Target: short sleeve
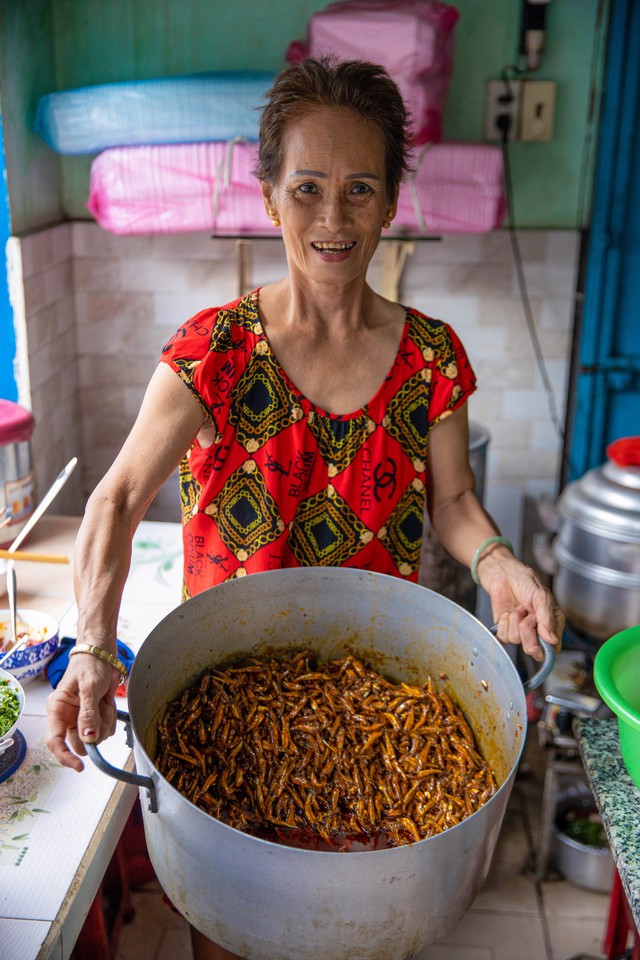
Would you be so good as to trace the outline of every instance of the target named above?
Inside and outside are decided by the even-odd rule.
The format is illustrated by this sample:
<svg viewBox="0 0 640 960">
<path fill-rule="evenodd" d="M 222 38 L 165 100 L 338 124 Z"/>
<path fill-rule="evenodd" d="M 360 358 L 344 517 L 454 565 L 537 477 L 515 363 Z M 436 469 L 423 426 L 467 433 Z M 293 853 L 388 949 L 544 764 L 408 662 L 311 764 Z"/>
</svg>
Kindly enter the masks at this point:
<svg viewBox="0 0 640 960">
<path fill-rule="evenodd" d="M 431 365 L 431 398 L 429 408 L 429 428 L 448 416 L 465 402 L 476 389 L 476 377 L 465 350 L 460 340 L 448 324 L 442 323 L 442 333 L 438 337 L 437 353 Z"/>
<path fill-rule="evenodd" d="M 175 371 L 198 400 L 209 419 L 216 425 L 210 386 L 212 380 L 211 365 L 215 360 L 215 354 L 212 347 L 215 341 L 218 313 L 217 309 L 208 309 L 200 312 L 192 317 L 183 324 L 163 347 L 159 361 L 165 363 Z"/>
</svg>

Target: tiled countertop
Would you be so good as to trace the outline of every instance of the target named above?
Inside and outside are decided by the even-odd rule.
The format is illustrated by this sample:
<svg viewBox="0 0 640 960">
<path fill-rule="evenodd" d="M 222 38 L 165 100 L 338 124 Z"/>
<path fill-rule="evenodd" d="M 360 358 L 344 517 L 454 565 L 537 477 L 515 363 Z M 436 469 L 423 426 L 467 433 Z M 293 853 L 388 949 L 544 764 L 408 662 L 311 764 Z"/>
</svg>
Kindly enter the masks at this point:
<svg viewBox="0 0 640 960">
<path fill-rule="evenodd" d="M 574 728 L 586 772 L 609 839 L 611 849 L 636 925 L 640 930 L 640 790 L 634 785 L 625 768 L 620 749 L 617 720 L 585 719 L 575 720 Z"/>
<path fill-rule="evenodd" d="M 87 760 L 82 775 L 59 765 L 46 748 L 46 699 L 52 688 L 41 675 L 25 685 L 25 711 L 18 727 L 27 743 L 27 755 L 18 770 L 0 785 L 0 960 L 67 960 L 110 860 L 137 793 L 135 788 L 105 776 Z M 179 524 L 142 522 L 134 539 L 130 574 L 126 584 L 118 622 L 118 636 L 136 652 L 152 628 L 181 602 L 182 550 Z M 46 611 L 60 620 L 61 636 L 76 636 L 77 612 L 73 596 L 72 566 L 22 562 L 17 564 L 18 606 Z M 72 558 L 80 517 L 43 517 L 23 548 L 31 552 L 64 553 Z M 108 761 L 121 768 L 133 760 L 122 728 L 100 748 Z M 7 606 L 7 598 L 0 593 L 0 608 Z"/>
</svg>

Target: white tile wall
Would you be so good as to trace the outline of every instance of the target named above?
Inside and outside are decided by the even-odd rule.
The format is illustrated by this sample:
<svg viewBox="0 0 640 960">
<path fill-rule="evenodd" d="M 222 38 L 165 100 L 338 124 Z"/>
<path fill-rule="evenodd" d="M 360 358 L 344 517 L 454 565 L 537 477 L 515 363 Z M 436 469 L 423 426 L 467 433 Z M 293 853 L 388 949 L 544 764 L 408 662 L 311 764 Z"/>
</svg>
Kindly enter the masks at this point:
<svg viewBox="0 0 640 960">
<path fill-rule="evenodd" d="M 214 240 L 203 234 L 144 237 L 116 237 L 87 221 L 58 226 L 22 240 L 25 307 L 34 408 L 40 423 L 35 452 L 47 465 L 38 467 L 40 479 L 56 472 L 67 451 L 80 452 L 82 464 L 82 497 L 86 497 L 112 461 L 132 422 L 161 348 L 180 323 L 203 307 L 224 303 L 238 295 L 240 280 L 234 240 Z M 514 503 L 526 492 L 555 492 L 562 444 L 550 423 L 548 399 L 536 362 L 521 302 L 509 235 L 500 231 L 485 235 L 453 236 L 417 243 L 405 266 L 399 300 L 450 322 L 463 341 L 478 376 L 479 388 L 469 403 L 471 417 L 488 427 L 490 434 L 486 484 L 515 492 Z M 560 416 L 564 412 L 579 237 L 574 231 L 528 231 L 518 235 L 532 311 Z M 285 251 L 279 241 L 263 240 L 251 244 L 245 288 L 264 285 L 286 273 Z M 149 514 L 150 518 L 178 519 L 177 481 L 173 476 L 160 493 Z M 370 266 L 369 281 L 379 290 L 382 276 L 382 256 L 379 250 Z M 47 463 L 53 451 L 57 454 L 55 468 Z"/>
<path fill-rule="evenodd" d="M 27 397 L 20 391 L 20 402 L 31 408 L 35 421 L 32 448 L 37 498 L 44 494 L 62 468 L 74 456 L 81 457 L 81 425 L 78 398 L 78 375 L 75 308 L 71 251 L 71 225 L 62 223 L 54 228 L 20 239 L 13 256 L 12 271 L 19 271 L 24 308 L 17 310 L 14 302 L 14 315 L 18 337 L 27 346 L 21 361 L 29 366 L 23 381 L 29 385 Z M 53 513 L 79 513 L 84 505 L 80 471 L 76 470 L 50 508 Z"/>
</svg>

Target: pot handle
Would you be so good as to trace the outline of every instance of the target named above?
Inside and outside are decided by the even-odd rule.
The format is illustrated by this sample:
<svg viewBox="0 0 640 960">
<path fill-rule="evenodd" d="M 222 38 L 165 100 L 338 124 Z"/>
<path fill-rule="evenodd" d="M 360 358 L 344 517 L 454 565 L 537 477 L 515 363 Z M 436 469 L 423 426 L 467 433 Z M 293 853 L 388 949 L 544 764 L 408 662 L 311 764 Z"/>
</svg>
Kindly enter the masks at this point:
<svg viewBox="0 0 640 960">
<path fill-rule="evenodd" d="M 526 694 L 540 687 L 550 674 L 555 664 L 556 656 L 556 650 L 554 646 L 546 642 L 538 635 L 538 642 L 544 653 L 544 659 L 540 668 L 535 674 L 523 683 L 523 689 Z M 498 626 L 495 623 L 490 629 L 494 636 L 497 635 Z"/>
<path fill-rule="evenodd" d="M 150 812 L 157 813 L 157 796 L 154 782 L 151 778 L 115 767 L 106 760 L 99 751 L 96 743 L 86 743 L 85 748 L 88 756 L 97 768 L 110 777 L 146 789 L 148 794 L 148 808 Z M 124 721 L 126 725 L 127 746 L 133 747 L 129 713 L 117 709 L 117 719 Z"/>
</svg>

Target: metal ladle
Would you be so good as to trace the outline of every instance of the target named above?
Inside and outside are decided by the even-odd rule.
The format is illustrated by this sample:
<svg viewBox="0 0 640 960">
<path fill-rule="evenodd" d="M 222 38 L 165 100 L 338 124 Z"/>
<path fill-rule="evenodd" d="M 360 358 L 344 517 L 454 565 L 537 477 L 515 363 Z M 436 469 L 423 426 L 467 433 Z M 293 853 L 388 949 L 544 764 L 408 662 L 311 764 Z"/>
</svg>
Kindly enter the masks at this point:
<svg viewBox="0 0 640 960">
<path fill-rule="evenodd" d="M 14 561 L 7 561 L 6 582 L 8 598 L 10 619 L 10 645 L 7 652 L 7 656 L 14 652 L 18 642 L 17 637 L 17 611 L 16 607 L 17 601 L 17 589 L 16 582 L 15 565 Z M 5 657 L 0 660 L 0 667 L 4 661 Z"/>
</svg>

